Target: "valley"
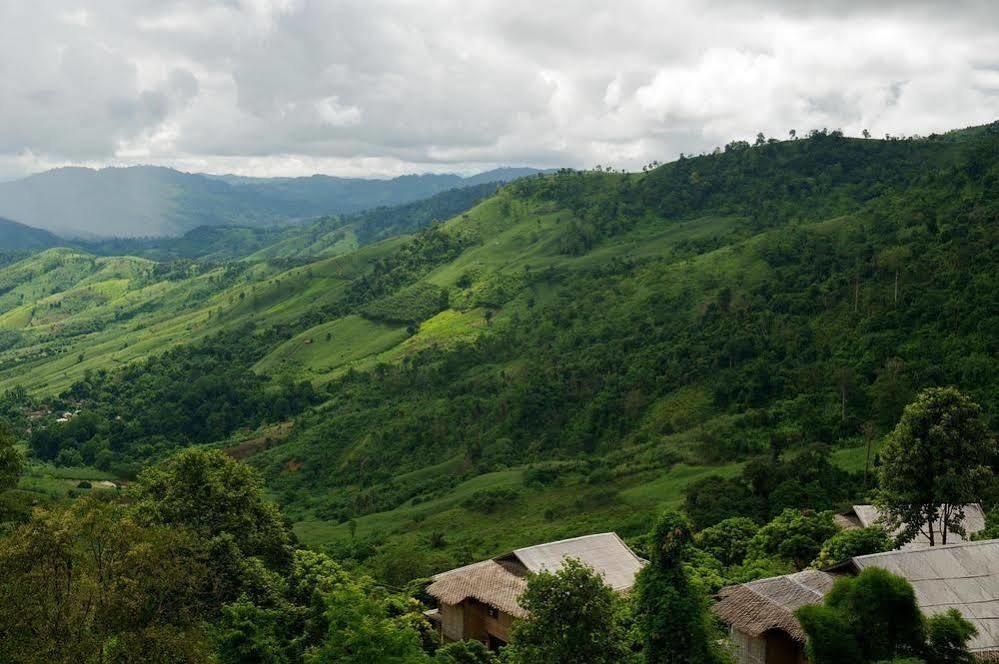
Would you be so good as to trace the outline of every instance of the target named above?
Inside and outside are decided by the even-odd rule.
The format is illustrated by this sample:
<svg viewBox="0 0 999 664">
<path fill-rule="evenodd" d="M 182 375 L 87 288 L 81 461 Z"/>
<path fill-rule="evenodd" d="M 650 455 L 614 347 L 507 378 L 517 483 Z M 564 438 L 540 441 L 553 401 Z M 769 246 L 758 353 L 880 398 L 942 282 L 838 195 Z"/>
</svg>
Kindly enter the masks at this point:
<svg viewBox="0 0 999 664">
<path fill-rule="evenodd" d="M 405 548 L 408 571 L 391 571 L 397 583 L 527 542 L 604 529 L 630 536 L 646 531 L 659 509 L 682 504 L 688 484 L 705 477 L 738 475 L 748 458 L 826 443 L 837 465 L 854 472 L 868 441 L 891 426 L 913 393 L 926 384 L 959 384 L 995 418 L 995 223 L 995 128 L 989 126 L 922 140 L 876 141 L 824 134 L 760 147 L 733 145 L 720 154 L 689 158 L 643 173 L 573 172 L 521 179 L 437 224 L 431 214 L 395 227 L 391 217 L 411 219 L 403 208 L 385 208 L 383 227 L 402 231 L 382 239 L 363 220 L 283 230 L 242 257 L 195 256 L 170 260 L 98 255 L 79 249 L 49 249 L 11 262 L 0 270 L 0 385 L 14 408 L 71 407 L 93 416 L 86 433 L 60 434 L 46 446 L 51 460 L 68 447 L 85 463 L 126 478 L 167 451 L 193 442 L 231 450 L 260 470 L 305 544 L 330 550 L 379 574 L 386 558 Z M 214 425 L 165 424 L 172 414 L 150 404 L 179 398 L 208 366 L 249 391 L 222 394 L 205 385 L 204 408 L 220 411 Z M 344 242 L 345 229 L 367 242 Z"/>
<path fill-rule="evenodd" d="M 0 4 L 0 664 L 974 664 L 999 658 L 999 3 L 717 1 L 590 3 L 232 0 L 161 2 L 55 0 Z"/>
</svg>

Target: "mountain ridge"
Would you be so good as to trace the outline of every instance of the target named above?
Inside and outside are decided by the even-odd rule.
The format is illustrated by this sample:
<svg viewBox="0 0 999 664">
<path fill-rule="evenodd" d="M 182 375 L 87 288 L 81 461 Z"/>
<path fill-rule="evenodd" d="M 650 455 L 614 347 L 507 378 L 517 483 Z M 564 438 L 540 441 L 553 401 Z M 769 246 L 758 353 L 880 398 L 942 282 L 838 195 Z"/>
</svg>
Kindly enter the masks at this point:
<svg viewBox="0 0 999 664">
<path fill-rule="evenodd" d="M 403 547 L 420 557 L 403 581 L 518 545 L 518 540 L 546 541 L 571 531 L 616 530 L 630 537 L 645 531 L 653 514 L 682 500 L 685 485 L 714 474 L 735 476 L 754 459 L 828 446 L 849 469 L 864 470 L 865 446 L 889 429 L 918 389 L 954 384 L 980 404 L 992 423 L 999 409 L 996 386 L 999 124 L 918 140 L 853 139 L 828 131 L 781 143 L 730 143 L 722 153 L 680 159 L 642 173 L 564 170 L 546 177 L 520 179 L 445 221 L 333 255 L 253 258 L 218 265 L 90 255 L 57 248 L 0 269 L 0 392 L 80 409 L 87 427 L 52 428 L 32 443 L 42 459 L 77 458 L 124 476 L 186 444 L 222 446 L 259 469 L 303 540 L 377 568 L 379 553 Z M 838 498 L 810 485 L 790 483 L 772 503 L 836 509 Z M 428 553 L 426 532 L 448 534 Z"/>
<path fill-rule="evenodd" d="M 97 169 L 66 167 L 37 174 L 16 181 L 0 183 L 0 215 L 69 238 L 176 236 L 199 226 L 239 226 L 258 227 L 294 223 L 322 216 L 354 213 L 381 206 L 402 204 L 428 197 L 453 188 L 481 184 L 488 181 L 506 181 L 541 171 L 525 168 L 497 169 L 473 176 L 424 174 L 386 179 L 339 178 L 320 175 L 301 178 L 245 179 L 185 172 L 159 166 L 132 166 Z"/>
<path fill-rule="evenodd" d="M 2 217 L 0 217 L 0 251 L 19 250 L 30 250 L 45 249 L 57 246 L 63 242 L 59 237 L 45 230 L 37 228 Z"/>
</svg>

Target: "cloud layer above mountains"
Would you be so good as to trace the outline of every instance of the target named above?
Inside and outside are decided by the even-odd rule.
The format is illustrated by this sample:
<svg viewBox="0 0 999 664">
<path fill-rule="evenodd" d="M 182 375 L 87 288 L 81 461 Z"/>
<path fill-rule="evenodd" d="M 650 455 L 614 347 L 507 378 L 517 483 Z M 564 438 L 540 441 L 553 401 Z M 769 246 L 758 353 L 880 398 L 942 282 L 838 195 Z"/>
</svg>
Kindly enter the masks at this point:
<svg viewBox="0 0 999 664">
<path fill-rule="evenodd" d="M 0 179 L 70 163 L 91 165 L 152 163 L 192 170 L 260 175 L 388 175 L 417 171 L 473 171 L 501 164 L 637 167 L 757 134 L 785 137 L 789 129 L 841 128 L 848 133 L 921 134 L 990 121 L 999 117 L 999 4 L 992 0 L 918 1 L 707 0 L 699 2 L 558 0 L 554 2 L 425 0 L 37 0 L 32 3 L 0 0 Z"/>
</svg>

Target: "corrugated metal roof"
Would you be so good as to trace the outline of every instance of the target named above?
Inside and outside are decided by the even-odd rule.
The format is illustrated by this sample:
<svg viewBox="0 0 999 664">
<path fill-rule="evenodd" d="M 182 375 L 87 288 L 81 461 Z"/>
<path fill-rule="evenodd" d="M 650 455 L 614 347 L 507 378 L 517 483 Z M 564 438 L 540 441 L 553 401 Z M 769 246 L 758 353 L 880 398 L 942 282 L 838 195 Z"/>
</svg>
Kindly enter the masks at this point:
<svg viewBox="0 0 999 664">
<path fill-rule="evenodd" d="M 849 512 L 841 516 L 840 524 L 845 527 L 851 521 L 855 521 L 861 527 L 869 527 L 879 524 L 881 513 L 875 505 L 854 505 Z M 976 533 L 984 529 L 985 525 L 985 517 L 984 512 L 978 503 L 965 505 L 965 514 L 962 525 L 968 535 Z M 903 550 L 918 549 L 929 547 L 929 537 L 920 531 L 912 541 L 903 546 Z M 965 541 L 964 537 L 952 531 L 948 533 L 948 544 L 957 543 Z M 936 523 L 937 539 L 942 531 L 942 521 Z"/>
<path fill-rule="evenodd" d="M 636 575 L 645 563 L 613 532 L 585 536 L 517 549 L 503 558 L 512 556 L 521 562 L 528 571 L 535 573 L 545 571 L 554 572 L 561 568 L 563 561 L 567 558 L 577 559 L 597 572 L 609 586 L 619 591 L 626 590 L 632 586 Z"/>
<path fill-rule="evenodd" d="M 999 651 L 999 539 L 977 542 L 966 542 L 915 549 L 907 549 L 856 557 L 834 569 L 859 571 L 869 567 L 880 567 L 905 578 L 913 587 L 917 603 L 925 614 L 930 615 L 955 608 L 978 629 L 978 634 L 968 646 L 978 655 L 996 655 Z M 793 613 L 803 605 L 819 603 L 832 585 L 835 575 L 816 570 L 806 570 L 795 574 L 759 580 L 722 589 L 712 610 L 725 622 L 752 636 L 759 636 L 771 629 L 779 629 L 803 643 L 805 636 Z"/>
<path fill-rule="evenodd" d="M 522 548 L 495 558 L 435 575 L 426 591 L 441 602 L 454 605 L 471 598 L 493 606 L 515 617 L 522 617 L 526 614 L 519 606 L 517 599 L 526 587 L 528 573 L 557 572 L 568 557 L 578 559 L 601 575 L 606 583 L 617 591 L 627 590 L 633 585 L 635 576 L 644 564 L 615 533 L 601 533 Z"/>
<path fill-rule="evenodd" d="M 977 542 L 968 542 L 910 550 L 895 551 L 856 557 L 851 561 L 858 570 L 870 567 L 879 567 L 906 578 L 912 585 L 920 608 L 929 615 L 955 608 L 978 629 L 978 634 L 969 645 L 973 651 L 999 651 L 999 539 Z"/>
</svg>

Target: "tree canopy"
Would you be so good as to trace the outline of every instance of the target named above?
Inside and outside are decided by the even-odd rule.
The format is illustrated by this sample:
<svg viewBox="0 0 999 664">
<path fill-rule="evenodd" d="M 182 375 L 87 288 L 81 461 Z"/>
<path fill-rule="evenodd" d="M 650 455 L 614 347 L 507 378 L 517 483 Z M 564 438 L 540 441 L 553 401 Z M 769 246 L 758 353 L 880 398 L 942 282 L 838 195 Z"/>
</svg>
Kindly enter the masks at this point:
<svg viewBox="0 0 999 664">
<path fill-rule="evenodd" d="M 949 532 L 964 534 L 962 525 L 966 504 L 980 501 L 993 474 L 992 469 L 997 460 L 996 445 L 986 426 L 979 406 L 955 388 L 930 388 L 920 393 L 914 401 L 906 407 L 898 424 L 888 436 L 880 452 L 881 461 L 877 502 L 888 530 L 897 531 L 896 544 L 905 544 L 922 532 L 932 544 L 947 544 Z"/>
</svg>

